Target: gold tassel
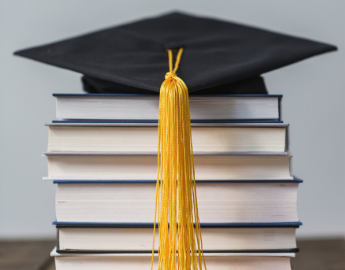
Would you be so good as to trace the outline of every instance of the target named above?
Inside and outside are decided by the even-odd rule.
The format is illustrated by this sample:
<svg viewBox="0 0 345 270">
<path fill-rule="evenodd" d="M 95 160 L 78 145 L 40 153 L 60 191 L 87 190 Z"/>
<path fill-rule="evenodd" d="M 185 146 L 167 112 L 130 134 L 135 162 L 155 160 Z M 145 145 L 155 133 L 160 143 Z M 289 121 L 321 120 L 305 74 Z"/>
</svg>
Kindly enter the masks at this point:
<svg viewBox="0 0 345 270">
<path fill-rule="evenodd" d="M 178 52 L 174 69 L 172 68 L 173 56 L 173 50 L 167 50 L 169 57 L 169 71 L 165 77 L 165 81 L 162 83 L 160 91 L 158 133 L 158 165 L 156 191 L 156 196 L 154 226 L 151 270 L 153 270 L 154 249 L 156 224 L 157 213 L 158 213 L 159 229 L 158 270 L 177 270 L 177 261 L 179 270 L 201 270 L 203 265 L 206 270 L 206 264 L 204 258 L 200 225 L 198 211 L 193 153 L 190 117 L 188 89 L 186 85 L 176 74 L 183 50 L 181 47 Z"/>
</svg>

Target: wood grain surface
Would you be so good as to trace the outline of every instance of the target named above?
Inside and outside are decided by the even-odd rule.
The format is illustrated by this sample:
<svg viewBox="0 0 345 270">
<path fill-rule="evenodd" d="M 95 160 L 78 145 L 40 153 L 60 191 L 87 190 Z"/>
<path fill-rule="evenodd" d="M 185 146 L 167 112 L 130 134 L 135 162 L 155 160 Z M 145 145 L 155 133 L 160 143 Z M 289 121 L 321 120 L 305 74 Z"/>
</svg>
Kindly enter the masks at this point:
<svg viewBox="0 0 345 270">
<path fill-rule="evenodd" d="M 0 241 L 0 270 L 54 270 L 55 268 L 53 259 L 49 255 L 55 244 L 55 240 L 47 240 L 43 241 Z M 296 257 L 292 259 L 292 270 L 345 270 L 345 239 L 314 239 L 312 240 L 302 240 L 298 241 L 298 246 L 300 250 Z"/>
<path fill-rule="evenodd" d="M 300 250 L 300 252 L 296 254 L 296 257 L 292 259 L 292 269 L 295 270 L 345 270 L 345 239 L 313 239 L 311 240 L 301 240 L 297 242 L 298 247 Z"/>
</svg>

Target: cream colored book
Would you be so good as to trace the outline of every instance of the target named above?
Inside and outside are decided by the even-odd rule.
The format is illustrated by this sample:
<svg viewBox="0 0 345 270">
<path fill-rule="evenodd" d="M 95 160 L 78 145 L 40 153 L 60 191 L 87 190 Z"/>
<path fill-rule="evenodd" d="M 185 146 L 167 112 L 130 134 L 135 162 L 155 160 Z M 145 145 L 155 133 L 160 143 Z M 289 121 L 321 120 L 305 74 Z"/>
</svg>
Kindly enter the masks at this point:
<svg viewBox="0 0 345 270">
<path fill-rule="evenodd" d="M 53 94 L 56 98 L 56 117 L 59 119 L 90 119 L 131 120 L 135 119 L 139 120 L 157 120 L 158 116 L 159 99 L 159 95 L 135 95 L 99 94 Z M 192 120 L 269 120 L 279 120 L 280 116 L 280 107 L 281 95 L 221 95 L 219 96 L 190 96 L 189 100 L 190 104 L 190 115 Z"/>
<path fill-rule="evenodd" d="M 299 183 L 297 180 L 287 181 L 261 182 L 257 183 L 249 182 L 236 182 L 206 181 L 197 183 L 197 192 L 199 215 L 201 224 L 217 223 L 225 225 L 229 223 L 275 223 L 298 222 L 297 207 L 297 191 Z M 134 223 L 151 224 L 154 220 L 156 189 L 156 184 L 149 182 L 121 182 L 117 183 L 57 183 L 56 200 L 56 212 L 57 222 L 90 223 Z"/>
<path fill-rule="evenodd" d="M 152 252 L 152 247 L 153 225 L 144 227 L 120 226 L 111 227 L 103 225 L 103 227 L 97 226 L 87 226 L 85 225 L 80 227 L 70 226 L 58 226 L 58 249 L 62 252 L 126 252 Z M 296 246 L 295 227 L 202 227 L 201 232 L 202 232 L 203 248 L 204 252 L 240 251 L 244 252 L 249 251 L 263 252 L 272 251 L 296 251 Z M 155 240 L 155 250 L 159 247 L 158 238 L 158 230 L 157 228 Z"/>
<path fill-rule="evenodd" d="M 148 152 L 157 153 L 158 143 L 158 133 L 157 124 L 113 124 L 100 123 L 88 124 L 72 124 L 65 123 L 61 124 L 48 124 L 49 128 L 48 152 L 114 152 L 133 153 Z M 242 123 L 212 123 L 204 124 L 192 124 L 192 130 L 193 148 L 195 152 L 216 152 L 220 153 L 233 152 L 282 152 L 286 151 L 287 124 L 274 124 L 254 123 L 250 124 Z"/>
<path fill-rule="evenodd" d="M 115 270 L 127 270 L 150 269 L 151 265 L 151 254 L 141 254 L 131 253 L 123 254 L 119 253 L 107 254 L 63 254 L 57 253 L 55 249 L 51 252 L 51 256 L 55 257 L 55 262 L 56 270 Z M 293 253 L 257 253 L 253 254 L 249 253 L 209 253 L 204 255 L 208 270 L 287 270 L 291 270 L 290 259 L 296 255 Z M 155 255 L 154 264 L 154 269 L 157 269 L 157 255 Z"/>
<path fill-rule="evenodd" d="M 126 154 L 115 152 L 48 152 L 44 154 L 48 157 L 48 178 L 53 179 L 107 179 L 130 180 L 151 180 L 157 178 L 157 155 L 149 153 L 144 153 Z M 290 156 L 283 152 L 279 154 L 265 153 L 267 154 L 247 153 L 225 154 L 210 153 L 206 154 L 198 154 L 194 153 L 194 159 L 196 175 L 196 180 L 210 180 L 253 179 L 293 179 L 290 174 Z"/>
</svg>

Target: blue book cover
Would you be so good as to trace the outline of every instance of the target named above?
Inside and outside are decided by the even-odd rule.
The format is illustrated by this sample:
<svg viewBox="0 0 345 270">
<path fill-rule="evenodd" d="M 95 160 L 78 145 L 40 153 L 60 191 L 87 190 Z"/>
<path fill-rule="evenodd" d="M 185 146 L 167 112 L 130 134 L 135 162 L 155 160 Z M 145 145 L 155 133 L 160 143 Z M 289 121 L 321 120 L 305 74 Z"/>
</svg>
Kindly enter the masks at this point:
<svg viewBox="0 0 345 270">
<path fill-rule="evenodd" d="M 158 111 L 158 95 L 122 94 L 53 94 L 57 99 L 57 118 L 64 119 L 53 121 L 53 123 L 64 123 L 62 121 L 70 123 L 157 123 L 155 114 L 150 110 L 156 107 Z M 282 95 L 254 94 L 243 95 L 243 94 L 236 95 L 206 95 L 190 96 L 191 112 L 192 123 L 209 123 L 256 122 L 267 123 L 265 122 L 281 123 L 281 105 Z M 243 108 L 250 108 L 250 110 L 242 110 L 240 115 L 230 110 L 233 106 L 243 106 Z M 210 110 L 211 115 L 204 115 L 200 116 L 202 106 L 207 106 Z M 201 119 L 196 120 L 193 116 L 193 108 L 197 108 L 195 112 Z M 219 120 L 219 112 L 224 112 L 223 117 L 227 117 L 228 119 Z M 135 109 L 136 113 L 129 115 L 127 114 Z M 124 108 L 123 104 L 124 99 L 127 104 Z M 145 117 L 141 112 L 149 113 Z M 150 100 L 148 104 L 142 100 Z M 117 111 L 112 115 L 108 113 Z M 217 111 L 216 115 L 211 113 Z M 98 99 L 103 99 L 100 103 Z M 253 117 L 253 112 L 257 117 Z M 259 98 L 260 102 L 256 102 Z M 102 106 L 102 110 L 98 109 Z M 258 115 L 256 113 L 264 113 Z M 143 119 L 135 119 L 139 117 Z M 95 121 L 94 119 L 100 119 Z"/>
</svg>

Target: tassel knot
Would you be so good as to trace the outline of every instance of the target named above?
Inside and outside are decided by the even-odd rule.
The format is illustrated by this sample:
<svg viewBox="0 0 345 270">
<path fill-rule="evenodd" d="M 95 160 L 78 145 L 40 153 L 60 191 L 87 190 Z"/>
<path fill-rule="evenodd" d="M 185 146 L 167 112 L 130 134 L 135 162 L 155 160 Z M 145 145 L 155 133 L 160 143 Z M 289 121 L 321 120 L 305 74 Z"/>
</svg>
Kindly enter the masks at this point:
<svg viewBox="0 0 345 270">
<path fill-rule="evenodd" d="M 167 72 L 165 76 L 165 80 L 168 80 L 170 78 L 176 78 L 177 76 L 175 72 L 173 71 L 169 71 L 171 72 Z"/>
</svg>

